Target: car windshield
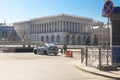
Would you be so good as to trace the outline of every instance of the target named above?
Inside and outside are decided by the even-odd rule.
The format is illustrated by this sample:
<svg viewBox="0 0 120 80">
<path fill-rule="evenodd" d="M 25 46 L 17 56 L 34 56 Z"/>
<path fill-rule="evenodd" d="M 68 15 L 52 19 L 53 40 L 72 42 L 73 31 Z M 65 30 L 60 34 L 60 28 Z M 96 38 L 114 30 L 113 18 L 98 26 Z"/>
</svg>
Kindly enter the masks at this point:
<svg viewBox="0 0 120 80">
<path fill-rule="evenodd" d="M 56 47 L 55 46 L 57 45 L 53 44 L 44 44 L 49 47 L 52 46 Z"/>
</svg>

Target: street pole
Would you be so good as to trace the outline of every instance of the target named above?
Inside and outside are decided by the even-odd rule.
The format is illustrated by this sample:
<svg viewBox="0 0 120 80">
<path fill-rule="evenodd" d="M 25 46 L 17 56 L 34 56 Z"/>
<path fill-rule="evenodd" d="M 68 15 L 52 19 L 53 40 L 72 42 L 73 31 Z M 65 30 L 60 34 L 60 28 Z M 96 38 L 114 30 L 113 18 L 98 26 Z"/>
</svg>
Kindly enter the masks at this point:
<svg viewBox="0 0 120 80">
<path fill-rule="evenodd" d="M 86 46 L 86 56 L 85 54 L 86 58 L 86 66 L 88 66 L 88 48 Z"/>
<path fill-rule="evenodd" d="M 99 46 L 99 68 L 101 72 L 101 48 Z"/>
<path fill-rule="evenodd" d="M 109 55 L 108 51 L 109 49 L 109 16 L 108 19 L 108 32 L 107 30 L 108 34 L 107 32 L 108 37 L 107 44 L 107 66 L 109 63 L 109 59 L 108 61 Z"/>
</svg>

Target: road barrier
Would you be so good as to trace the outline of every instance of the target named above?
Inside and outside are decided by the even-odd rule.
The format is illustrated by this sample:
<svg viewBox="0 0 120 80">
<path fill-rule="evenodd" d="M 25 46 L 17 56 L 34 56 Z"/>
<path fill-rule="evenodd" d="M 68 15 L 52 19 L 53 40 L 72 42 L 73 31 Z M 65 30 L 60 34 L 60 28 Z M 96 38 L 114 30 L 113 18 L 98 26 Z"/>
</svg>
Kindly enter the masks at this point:
<svg viewBox="0 0 120 80">
<path fill-rule="evenodd" d="M 69 50 L 68 49 L 65 53 L 66 57 L 73 57 L 73 52 Z"/>
</svg>

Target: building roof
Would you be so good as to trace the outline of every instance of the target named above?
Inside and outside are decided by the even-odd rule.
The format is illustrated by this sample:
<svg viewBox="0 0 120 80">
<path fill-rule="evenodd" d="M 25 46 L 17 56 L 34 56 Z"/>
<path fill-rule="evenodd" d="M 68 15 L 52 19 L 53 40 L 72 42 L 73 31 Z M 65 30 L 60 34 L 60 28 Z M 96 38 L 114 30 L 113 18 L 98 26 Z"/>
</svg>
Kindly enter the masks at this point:
<svg viewBox="0 0 120 80">
<path fill-rule="evenodd" d="M 60 14 L 56 15 L 48 16 L 43 17 L 30 19 L 31 20 L 37 20 L 50 18 L 61 17 L 68 17 L 75 18 L 84 19 L 88 19 L 86 20 L 90 19 L 88 20 L 94 20 L 92 18 L 84 17 L 74 15 L 64 14 Z"/>
</svg>

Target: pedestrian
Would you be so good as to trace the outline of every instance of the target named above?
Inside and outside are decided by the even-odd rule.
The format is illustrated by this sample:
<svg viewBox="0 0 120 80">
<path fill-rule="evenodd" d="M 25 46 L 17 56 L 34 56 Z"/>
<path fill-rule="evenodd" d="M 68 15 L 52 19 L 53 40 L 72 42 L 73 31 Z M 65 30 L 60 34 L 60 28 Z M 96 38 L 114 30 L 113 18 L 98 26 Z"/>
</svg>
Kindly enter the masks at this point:
<svg viewBox="0 0 120 80">
<path fill-rule="evenodd" d="M 61 54 L 63 54 L 63 48 L 61 48 Z"/>
<path fill-rule="evenodd" d="M 64 51 L 64 55 L 67 49 L 67 45 L 65 43 L 63 46 Z"/>
</svg>

